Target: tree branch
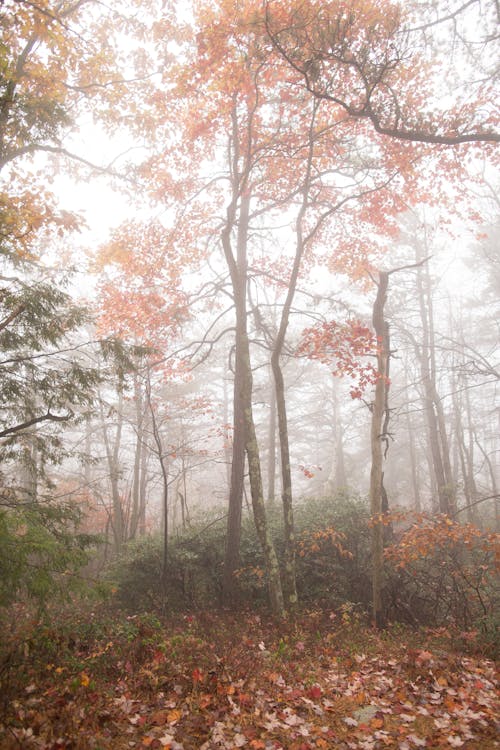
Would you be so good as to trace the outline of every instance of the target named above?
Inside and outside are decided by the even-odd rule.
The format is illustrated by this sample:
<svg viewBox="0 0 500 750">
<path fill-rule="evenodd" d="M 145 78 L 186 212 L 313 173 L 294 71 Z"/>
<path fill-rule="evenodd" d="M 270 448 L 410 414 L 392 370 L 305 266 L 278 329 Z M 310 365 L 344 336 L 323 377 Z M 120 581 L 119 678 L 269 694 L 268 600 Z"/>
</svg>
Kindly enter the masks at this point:
<svg viewBox="0 0 500 750">
<path fill-rule="evenodd" d="M 46 414 L 36 417 L 12 427 L 7 428 L 4 430 L 0 431 L 0 438 L 6 437 L 28 428 L 33 425 L 44 421 L 61 422 L 69 421 L 74 415 L 71 411 L 66 415 L 58 415 L 52 414 L 49 408 Z"/>
</svg>

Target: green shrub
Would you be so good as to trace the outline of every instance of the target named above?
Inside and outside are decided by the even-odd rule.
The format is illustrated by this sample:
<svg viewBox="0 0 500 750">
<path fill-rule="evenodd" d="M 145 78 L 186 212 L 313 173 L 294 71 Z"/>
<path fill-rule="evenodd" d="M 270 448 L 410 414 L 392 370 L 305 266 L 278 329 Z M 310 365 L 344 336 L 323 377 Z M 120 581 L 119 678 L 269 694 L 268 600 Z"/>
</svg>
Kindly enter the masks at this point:
<svg viewBox="0 0 500 750">
<path fill-rule="evenodd" d="M 107 577 L 114 585 L 119 602 L 129 610 L 167 609 L 173 611 L 210 607 L 220 602 L 225 526 L 223 521 L 218 524 L 203 519 L 184 533 L 169 540 L 168 568 L 163 578 L 163 541 L 160 535 L 142 537 L 127 544 L 122 553 L 108 568 Z"/>
<path fill-rule="evenodd" d="M 187 531 L 169 539 L 169 563 L 164 588 L 162 584 L 162 539 L 158 536 L 142 538 L 128 544 L 121 555 L 111 566 L 108 575 L 115 585 L 120 604 L 133 611 L 166 608 L 173 611 L 208 608 L 221 605 L 222 581 L 226 531 L 225 516 L 218 511 L 212 515 L 200 517 Z M 368 606 L 370 597 L 368 512 L 362 500 L 340 495 L 334 498 L 321 498 L 300 502 L 296 508 L 297 564 L 297 584 L 301 601 L 307 604 L 322 602 L 334 607 L 346 601 L 359 603 L 364 607 Z M 240 553 L 240 567 L 237 573 L 239 595 L 238 604 L 255 607 L 267 605 L 267 590 L 263 555 L 252 518 L 247 514 L 243 517 Z M 278 556 L 282 561 L 284 551 L 282 514 L 279 505 L 269 509 L 268 519 Z"/>
<path fill-rule="evenodd" d="M 341 493 L 335 496 L 310 499 L 299 504 L 295 513 L 298 545 L 297 570 L 297 583 L 300 597 L 303 602 L 320 602 L 330 606 L 337 606 L 344 602 L 355 602 L 367 609 L 370 604 L 371 590 L 369 513 L 367 505 L 363 499 Z"/>
</svg>

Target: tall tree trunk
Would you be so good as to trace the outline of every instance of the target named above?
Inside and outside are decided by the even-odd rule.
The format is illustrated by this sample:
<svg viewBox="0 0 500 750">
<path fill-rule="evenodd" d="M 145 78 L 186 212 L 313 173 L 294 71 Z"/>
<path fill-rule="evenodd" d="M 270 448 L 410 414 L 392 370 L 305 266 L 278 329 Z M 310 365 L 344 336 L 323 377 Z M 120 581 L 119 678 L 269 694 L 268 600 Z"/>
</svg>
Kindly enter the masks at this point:
<svg viewBox="0 0 500 750">
<path fill-rule="evenodd" d="M 377 363 L 377 377 L 374 400 L 372 406 L 371 435 L 371 455 L 372 459 L 370 477 L 370 498 L 372 533 L 372 574 L 373 622 L 376 628 L 385 627 L 385 614 L 383 608 L 384 565 L 384 541 L 392 532 L 391 526 L 387 527 L 382 516 L 389 511 L 388 498 L 384 485 L 383 461 L 387 454 L 390 439 L 389 428 L 390 412 L 389 403 L 390 332 L 389 325 L 385 318 L 385 311 L 390 275 L 399 271 L 421 266 L 425 259 L 416 264 L 393 269 L 387 272 L 379 271 L 376 298 L 373 305 L 372 322 L 378 340 Z"/>
<path fill-rule="evenodd" d="M 268 444 L 268 470 L 267 474 L 268 478 L 268 484 L 267 499 L 269 505 L 274 505 L 275 498 L 276 462 L 277 458 L 276 451 L 276 395 L 274 387 L 271 389 L 270 402 L 269 429 Z"/>
<path fill-rule="evenodd" d="M 251 490 L 253 515 L 259 540 L 264 554 L 271 606 L 274 614 L 282 618 L 285 614 L 278 561 L 268 526 L 264 499 L 259 451 L 252 409 L 253 384 L 248 333 L 247 286 L 248 279 L 247 248 L 249 224 L 250 194 L 245 177 L 241 175 L 237 145 L 239 141 L 237 113 L 234 107 L 232 115 L 233 120 L 231 173 L 233 177 L 233 195 L 227 210 L 227 219 L 221 234 L 222 247 L 231 278 L 236 320 L 234 404 L 233 458 L 228 518 L 228 530 L 223 583 L 223 598 L 227 603 L 229 595 L 235 590 L 234 573 L 239 562 L 239 545 L 240 541 L 245 452 L 247 457 Z M 233 251 L 233 230 L 237 226 L 236 257 Z"/>
<path fill-rule="evenodd" d="M 120 453 L 123 424 L 123 385 L 120 378 L 118 386 L 118 401 L 116 413 L 117 421 L 113 444 L 112 444 L 106 417 L 104 415 L 102 400 L 100 404 L 101 426 L 103 434 L 108 467 L 112 501 L 111 525 L 112 527 L 115 553 L 119 553 L 126 539 L 126 533 L 124 512 L 119 484 L 120 476 L 119 453 Z"/>
<path fill-rule="evenodd" d="M 376 628 L 385 627 L 385 618 L 382 599 L 384 568 L 383 561 L 384 537 L 384 526 L 382 517 L 384 496 L 383 483 L 383 440 L 387 437 L 383 434 L 387 403 L 388 373 L 388 360 L 390 352 L 388 346 L 388 324 L 384 318 L 384 310 L 387 294 L 389 273 L 380 271 L 376 298 L 374 302 L 372 320 L 374 329 L 378 339 L 377 367 L 378 375 L 375 390 L 375 396 L 372 408 L 371 431 L 371 455 L 372 459 L 370 477 L 370 502 L 372 529 L 372 606 L 373 622 Z"/>
<path fill-rule="evenodd" d="M 232 462 L 231 458 L 232 448 L 232 434 L 229 425 L 230 416 L 229 411 L 229 387 L 228 378 L 224 376 L 223 379 L 223 409 L 224 431 L 224 452 L 227 487 L 229 492 L 231 485 L 231 468 Z"/>
<path fill-rule="evenodd" d="M 449 449 L 442 403 L 437 391 L 436 378 L 435 349 L 431 286 L 428 270 L 425 274 L 421 266 L 417 270 L 417 286 L 422 328 L 422 346 L 419 356 L 422 383 L 424 390 L 424 403 L 434 472 L 437 488 L 440 513 L 452 514 L 455 506 L 455 496 Z"/>
<path fill-rule="evenodd" d="M 287 292 L 280 319 L 271 357 L 271 365 L 274 377 L 280 448 L 282 488 L 282 500 L 284 523 L 284 586 L 287 607 L 292 613 L 296 611 L 298 604 L 298 597 L 296 584 L 295 537 L 291 470 L 285 386 L 281 362 L 289 321 L 290 313 L 296 290 L 302 260 L 308 240 L 304 233 L 304 221 L 309 203 L 309 197 L 314 149 L 314 130 L 317 110 L 319 105 L 316 101 L 313 105 L 309 130 L 308 155 L 304 179 L 301 190 L 301 201 L 295 224 L 295 252 L 292 269 L 288 283 Z"/>
<path fill-rule="evenodd" d="M 134 455 L 133 477 L 132 488 L 132 503 L 129 535 L 130 539 L 135 539 L 138 531 L 141 511 L 141 478 L 142 456 L 145 451 L 144 436 L 144 410 L 143 395 L 139 379 L 138 374 L 134 372 L 134 401 L 136 409 L 136 418 L 135 422 L 136 440 Z"/>
<path fill-rule="evenodd" d="M 236 338 L 234 351 L 233 422 L 232 452 L 226 542 L 222 588 L 223 602 L 227 605 L 234 601 L 237 591 L 237 582 L 235 574 L 240 562 L 240 549 L 243 493 L 245 466 L 245 395 L 244 391 L 245 371 L 243 356 L 244 333 L 241 329 L 243 324 L 242 316 L 244 316 L 246 325 L 246 312 L 236 312 Z"/>
<path fill-rule="evenodd" d="M 289 441 L 284 381 L 280 361 L 280 349 L 274 348 L 271 361 L 273 370 L 275 385 L 277 414 L 278 418 L 278 429 L 280 440 L 281 470 L 282 480 L 282 498 L 284 525 L 284 562 L 283 581 L 287 608 L 292 614 L 297 610 L 298 600 L 296 581 L 295 554 L 295 538 L 291 473 L 290 462 Z"/>
<path fill-rule="evenodd" d="M 332 415 L 334 423 L 334 455 L 333 488 L 334 492 L 338 492 L 347 489 L 347 475 L 345 466 L 344 443 L 344 428 L 341 415 L 337 391 L 337 384 L 334 378 L 332 378 L 333 390 L 332 402 L 333 406 Z"/>
<path fill-rule="evenodd" d="M 148 371 L 148 377 L 146 389 L 146 397 L 151 419 L 151 426 L 162 477 L 162 520 L 163 542 L 161 579 L 163 598 L 163 605 L 166 605 L 168 593 L 169 542 L 169 488 L 168 465 L 168 457 L 164 449 L 163 441 L 154 406 L 152 402 L 151 395 L 150 373 Z"/>
<path fill-rule="evenodd" d="M 406 418 L 406 422 L 409 444 L 409 451 L 411 471 L 413 498 L 413 502 L 414 508 L 417 513 L 420 513 L 422 509 L 422 505 L 420 492 L 419 471 L 418 472 L 417 457 L 415 439 L 409 413 L 407 410 Z"/>
<path fill-rule="evenodd" d="M 139 489 L 139 511 L 138 532 L 140 536 L 144 536 L 146 533 L 146 516 L 147 494 L 146 494 L 148 479 L 148 451 L 145 445 L 144 447 L 141 456 L 140 478 Z M 146 428 L 146 423 L 144 426 L 144 431 Z"/>
</svg>

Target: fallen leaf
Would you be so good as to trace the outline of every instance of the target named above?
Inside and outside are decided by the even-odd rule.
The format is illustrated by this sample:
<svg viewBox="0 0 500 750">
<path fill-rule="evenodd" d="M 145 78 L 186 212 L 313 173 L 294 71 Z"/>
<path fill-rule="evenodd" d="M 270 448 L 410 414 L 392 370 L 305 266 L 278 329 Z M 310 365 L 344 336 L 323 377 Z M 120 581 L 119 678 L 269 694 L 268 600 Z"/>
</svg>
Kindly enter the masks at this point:
<svg viewBox="0 0 500 750">
<path fill-rule="evenodd" d="M 175 724 L 180 719 L 182 715 L 182 711 L 179 709 L 176 709 L 169 711 L 167 715 L 167 722 L 170 724 Z"/>
<path fill-rule="evenodd" d="M 449 735 L 447 738 L 448 743 L 453 747 L 460 747 L 464 744 L 464 740 L 458 736 L 456 735 Z"/>
<path fill-rule="evenodd" d="M 357 727 L 358 725 L 358 721 L 351 717 L 347 717 L 343 718 L 344 723 L 351 727 Z"/>
</svg>

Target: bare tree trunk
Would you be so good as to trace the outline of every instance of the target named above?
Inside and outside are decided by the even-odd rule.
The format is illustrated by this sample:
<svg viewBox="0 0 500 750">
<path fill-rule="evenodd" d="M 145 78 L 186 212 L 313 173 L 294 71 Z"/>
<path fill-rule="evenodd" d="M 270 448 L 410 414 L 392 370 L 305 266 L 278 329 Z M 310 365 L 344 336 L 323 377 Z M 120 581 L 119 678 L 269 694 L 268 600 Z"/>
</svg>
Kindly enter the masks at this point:
<svg viewBox="0 0 500 750">
<path fill-rule="evenodd" d="M 275 389 L 271 387 L 270 402 L 269 431 L 268 444 L 268 487 L 267 498 L 269 505 L 274 505 L 275 498 L 276 462 L 277 458 L 276 451 L 276 398 Z"/>
<path fill-rule="evenodd" d="M 121 381 L 118 386 L 118 401 L 116 413 L 117 419 L 117 425 L 112 446 L 107 422 L 107 418 L 104 415 L 102 400 L 100 404 L 101 428 L 102 429 L 108 466 L 110 486 L 111 490 L 112 504 L 111 524 L 113 533 L 114 545 L 114 551 L 119 554 L 126 539 L 126 533 L 124 513 L 120 491 L 119 482 L 120 476 L 119 455 L 121 444 L 121 440 L 123 425 L 123 387 Z"/>
<path fill-rule="evenodd" d="M 223 581 L 223 600 L 228 602 L 235 589 L 234 573 L 239 563 L 239 553 L 245 452 L 247 457 L 251 489 L 253 515 L 259 540 L 264 554 L 271 606 L 274 614 L 282 618 L 285 614 L 278 561 L 268 526 L 264 499 L 259 450 L 252 409 L 253 383 L 248 335 L 247 284 L 248 280 L 247 249 L 249 222 L 250 194 L 244 178 L 240 174 L 239 154 L 237 150 L 238 136 L 237 111 L 233 109 L 232 156 L 233 196 L 227 210 L 227 220 L 221 235 L 222 247 L 231 278 L 236 320 L 234 408 L 233 458 L 229 504 L 226 554 Z M 232 232 L 237 226 L 236 258 L 232 246 Z"/>
<path fill-rule="evenodd" d="M 134 373 L 134 401 L 136 409 L 135 420 L 136 443 L 134 453 L 133 481 L 132 486 L 132 502 L 129 538 L 134 540 L 138 532 L 141 509 L 141 477 L 142 457 L 145 450 L 144 439 L 144 411 L 143 394 L 137 373 Z"/>
<path fill-rule="evenodd" d="M 284 541 L 285 545 L 284 560 L 284 573 L 283 577 L 287 608 L 292 614 L 297 610 L 298 598 L 296 584 L 295 555 L 295 539 L 291 474 L 287 417 L 284 382 L 282 370 L 279 362 L 280 354 L 280 348 L 275 348 L 271 359 L 275 383 L 276 401 L 280 442 L 282 485 L 282 498 L 284 525 Z"/>
<path fill-rule="evenodd" d="M 333 391 L 332 401 L 333 405 L 334 438 L 335 443 L 334 450 L 334 463 L 333 486 L 334 493 L 347 488 L 347 475 L 345 466 L 344 443 L 344 428 L 338 400 L 336 380 L 332 377 Z"/>
<path fill-rule="evenodd" d="M 231 467 L 232 463 L 231 458 L 231 450 L 230 445 L 233 441 L 229 426 L 230 415 L 229 414 L 229 395 L 228 378 L 224 376 L 223 379 L 223 407 L 224 433 L 224 453 L 225 461 L 226 477 L 228 492 L 231 485 Z"/>
<path fill-rule="evenodd" d="M 296 583 L 295 542 L 292 484 L 287 413 L 284 380 L 281 362 L 289 321 L 291 308 L 295 294 L 302 260 L 308 240 L 304 233 L 304 221 L 309 203 L 309 197 L 314 149 L 314 129 L 318 105 L 314 102 L 309 131 L 308 156 L 304 180 L 301 191 L 302 198 L 295 224 L 296 244 L 292 269 L 271 357 L 271 366 L 274 377 L 280 448 L 282 488 L 282 499 L 284 523 L 284 586 L 287 606 L 291 613 L 297 611 L 298 599 Z"/>
<path fill-rule="evenodd" d="M 237 594 L 237 580 L 235 576 L 236 571 L 239 567 L 244 476 L 245 468 L 245 443 L 244 386 L 243 340 L 241 328 L 242 324 L 241 314 L 237 316 L 235 349 L 234 354 L 234 385 L 233 408 L 233 430 L 229 496 L 226 542 L 222 588 L 223 602 L 227 605 L 234 601 Z"/>
<path fill-rule="evenodd" d="M 146 533 L 146 513 L 147 497 L 146 493 L 148 477 L 147 467 L 148 465 L 148 451 L 144 445 L 141 455 L 140 477 L 139 488 L 139 509 L 138 532 L 140 536 L 144 536 Z M 144 429 L 146 429 L 146 425 L 144 425 Z"/>
<path fill-rule="evenodd" d="M 372 529 L 372 604 L 373 622 L 376 628 L 385 627 L 385 616 L 383 608 L 382 597 L 384 568 L 383 561 L 384 537 L 384 527 L 382 518 L 384 493 L 383 488 L 383 428 L 386 411 L 388 382 L 387 375 L 389 353 L 388 344 L 388 325 L 384 318 L 384 309 L 387 296 L 388 282 L 388 272 L 379 272 L 379 278 L 376 298 L 374 303 L 372 321 L 378 340 L 377 367 L 378 373 L 375 389 L 375 396 L 372 408 L 371 431 L 371 452 L 372 460 L 370 476 L 370 501 Z"/>
<path fill-rule="evenodd" d="M 419 358 L 424 395 L 424 401 L 434 473 L 438 492 L 439 509 L 442 513 L 449 514 L 453 512 L 455 504 L 455 498 L 448 443 L 441 400 L 437 392 L 436 379 L 434 329 L 433 328 L 430 279 L 428 273 L 424 276 L 420 266 L 417 273 L 417 286 L 422 328 L 422 347 L 421 352 L 417 352 Z"/>
<path fill-rule="evenodd" d="M 338 492 L 347 488 L 347 477 L 345 465 L 344 446 L 344 429 L 338 400 L 337 389 L 337 380 L 333 377 L 331 378 L 332 396 L 332 407 L 331 412 L 332 416 L 331 425 L 332 442 L 331 459 L 331 464 L 326 482 L 325 481 L 324 492 L 328 495 L 334 496 Z"/>
<path fill-rule="evenodd" d="M 163 538 L 162 568 L 161 579 L 164 606 L 165 606 L 168 594 L 168 589 L 167 584 L 168 576 L 169 532 L 169 491 L 168 468 L 168 457 L 164 449 L 163 442 L 154 407 L 151 398 L 151 392 L 150 375 L 148 371 L 148 377 L 146 389 L 146 397 L 151 419 L 151 426 L 158 459 L 160 466 L 162 481 L 162 516 Z"/>
<path fill-rule="evenodd" d="M 390 526 L 388 535 L 383 517 L 388 511 L 388 498 L 383 481 L 384 476 L 383 463 L 388 451 L 390 435 L 389 430 L 390 411 L 389 406 L 389 396 L 390 334 L 389 325 L 385 318 L 385 311 L 390 275 L 409 268 L 419 267 L 426 261 L 423 260 L 416 264 L 393 269 L 387 272 L 379 271 L 376 298 L 373 305 L 372 322 L 378 341 L 377 364 L 377 377 L 374 400 L 372 406 L 371 435 L 371 454 L 372 460 L 370 476 L 370 498 L 372 533 L 372 584 L 373 606 L 373 622 L 376 628 L 385 627 L 385 614 L 383 608 L 384 565 L 384 542 L 392 531 Z"/>
<path fill-rule="evenodd" d="M 420 513 L 422 509 L 422 504 L 420 490 L 420 485 L 417 458 L 417 447 L 414 434 L 414 427 L 410 415 L 409 408 L 406 409 L 406 428 L 408 436 L 411 474 L 411 478 L 413 497 L 413 505 L 416 512 Z M 408 364 L 406 361 L 405 370 L 408 374 Z M 406 378 L 405 388 L 408 389 L 408 382 Z"/>
</svg>

